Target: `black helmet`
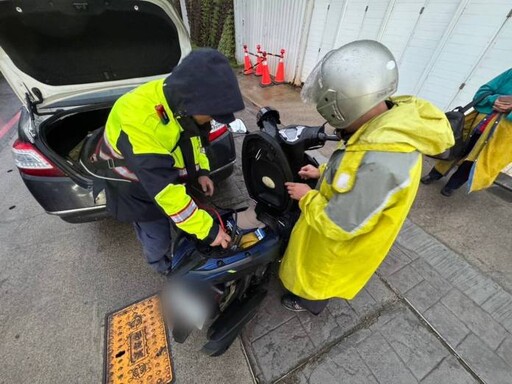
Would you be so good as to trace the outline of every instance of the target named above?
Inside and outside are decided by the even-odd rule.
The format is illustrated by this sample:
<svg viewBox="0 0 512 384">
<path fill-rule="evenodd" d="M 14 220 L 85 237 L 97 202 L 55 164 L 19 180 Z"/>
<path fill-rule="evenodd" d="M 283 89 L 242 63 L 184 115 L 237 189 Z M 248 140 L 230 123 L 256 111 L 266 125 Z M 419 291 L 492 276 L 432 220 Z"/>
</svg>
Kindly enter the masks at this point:
<svg viewBox="0 0 512 384">
<path fill-rule="evenodd" d="M 166 79 L 163 86 L 164 93 L 168 103 L 174 113 L 184 116 L 201 115 L 208 115 L 219 122 L 227 124 L 235 119 L 233 113 L 244 109 L 244 104 L 236 77 L 226 57 L 217 50 L 209 48 L 201 48 L 193 51 L 187 56 L 180 63 Z"/>
</svg>

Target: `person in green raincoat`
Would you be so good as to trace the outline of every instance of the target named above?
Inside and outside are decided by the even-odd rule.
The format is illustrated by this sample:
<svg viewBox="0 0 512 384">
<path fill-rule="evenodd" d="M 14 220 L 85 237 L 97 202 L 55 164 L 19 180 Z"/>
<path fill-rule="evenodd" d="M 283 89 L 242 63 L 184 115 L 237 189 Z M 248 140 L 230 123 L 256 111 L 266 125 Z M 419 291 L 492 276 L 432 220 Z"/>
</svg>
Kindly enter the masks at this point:
<svg viewBox="0 0 512 384">
<path fill-rule="evenodd" d="M 459 188 L 468 181 L 468 192 L 481 190 L 491 186 L 502 169 L 512 162 L 512 69 L 509 69 L 479 88 L 472 100 L 477 100 L 486 95 L 483 99 L 474 106 L 474 111 L 465 117 L 464 135 L 468 143 L 464 156 L 460 159 L 452 161 L 438 161 L 429 173 L 421 179 L 422 183 L 429 184 L 440 179 L 456 167 L 456 170 L 442 189 L 440 194 L 449 197 Z"/>
<path fill-rule="evenodd" d="M 429 102 L 410 96 L 389 98 L 397 90 L 398 74 L 396 62 L 390 51 L 381 43 L 370 40 L 359 40 L 329 52 L 308 77 L 302 91 L 303 100 L 315 103 L 318 112 L 335 128 L 339 137 L 345 140 L 333 153 L 328 162 L 319 168 L 304 166 L 299 173 L 302 178 L 318 178 L 315 190 L 302 183 L 286 183 L 288 191 L 293 199 L 298 200 L 301 214 L 294 228 L 279 270 L 280 280 L 289 292 L 282 297 L 282 304 L 291 311 L 309 311 L 314 314 L 321 313 L 330 298 L 352 299 L 364 287 L 386 256 L 397 236 L 413 203 L 420 181 L 422 165 L 422 154 L 439 154 L 454 144 L 453 133 L 444 113 Z"/>
</svg>

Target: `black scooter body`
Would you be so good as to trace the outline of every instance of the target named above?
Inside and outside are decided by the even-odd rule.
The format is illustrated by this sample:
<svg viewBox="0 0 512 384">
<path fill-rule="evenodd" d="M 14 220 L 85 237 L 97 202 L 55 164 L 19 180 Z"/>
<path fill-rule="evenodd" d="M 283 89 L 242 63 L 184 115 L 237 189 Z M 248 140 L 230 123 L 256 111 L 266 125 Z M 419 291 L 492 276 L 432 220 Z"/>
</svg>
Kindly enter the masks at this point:
<svg viewBox="0 0 512 384">
<path fill-rule="evenodd" d="M 207 333 L 208 340 L 202 351 L 211 356 L 218 356 L 226 351 L 238 335 L 247 322 L 253 318 L 266 295 L 266 284 L 269 278 L 269 266 L 281 257 L 285 249 L 294 224 L 300 213 L 297 203 L 289 197 L 284 183 L 290 181 L 299 181 L 298 170 L 306 164 L 319 165 L 305 151 L 323 146 L 327 140 L 339 141 L 336 137 L 325 135 L 324 127 L 288 126 L 278 130 L 279 113 L 271 108 L 267 107 L 260 110 L 257 117 L 260 131 L 247 134 L 244 140 L 242 150 L 242 170 L 248 193 L 256 202 L 256 217 L 266 225 L 264 238 L 249 249 L 227 250 L 208 247 L 188 237 L 175 241 L 173 255 L 173 270 L 171 277 L 178 277 L 193 284 L 211 286 L 212 290 L 205 289 L 200 295 L 211 296 L 211 300 L 217 300 L 217 308 L 212 315 L 213 321 Z M 180 323 L 174 325 L 173 334 L 176 341 L 183 342 L 191 330 L 189 326 Z M 231 214 L 221 215 L 223 220 Z"/>
</svg>

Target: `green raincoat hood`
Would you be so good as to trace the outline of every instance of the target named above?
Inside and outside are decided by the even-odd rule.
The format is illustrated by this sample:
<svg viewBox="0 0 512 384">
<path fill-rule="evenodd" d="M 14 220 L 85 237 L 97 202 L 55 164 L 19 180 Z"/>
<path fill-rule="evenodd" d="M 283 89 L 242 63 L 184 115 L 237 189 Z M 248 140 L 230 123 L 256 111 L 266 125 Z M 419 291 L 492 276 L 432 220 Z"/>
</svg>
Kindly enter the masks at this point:
<svg viewBox="0 0 512 384">
<path fill-rule="evenodd" d="M 454 139 L 452 129 L 444 113 L 430 102 L 411 96 L 399 96 L 391 98 L 395 106 L 386 112 L 372 119 L 355 132 L 346 145 L 348 150 L 356 150 L 352 147 L 359 147 L 365 150 L 398 151 L 403 152 L 405 147 L 409 147 L 410 151 L 416 150 L 427 155 L 437 155 L 454 145 Z"/>
</svg>

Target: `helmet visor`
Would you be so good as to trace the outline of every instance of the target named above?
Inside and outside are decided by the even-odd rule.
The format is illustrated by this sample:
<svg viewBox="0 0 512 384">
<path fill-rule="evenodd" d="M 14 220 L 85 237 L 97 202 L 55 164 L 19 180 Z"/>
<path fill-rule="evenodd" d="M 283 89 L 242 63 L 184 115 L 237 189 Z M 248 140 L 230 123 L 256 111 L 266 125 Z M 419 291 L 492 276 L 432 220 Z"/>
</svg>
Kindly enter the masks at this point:
<svg viewBox="0 0 512 384">
<path fill-rule="evenodd" d="M 326 59 L 332 55 L 334 51 L 330 51 L 318 62 L 312 71 L 307 78 L 303 85 L 301 93 L 301 97 L 304 103 L 312 103 L 316 104 L 322 95 L 324 86 L 322 80 L 322 66 Z"/>
</svg>

